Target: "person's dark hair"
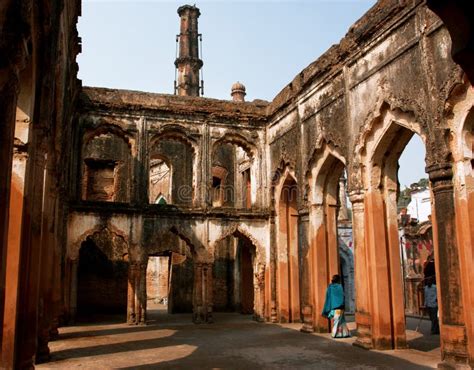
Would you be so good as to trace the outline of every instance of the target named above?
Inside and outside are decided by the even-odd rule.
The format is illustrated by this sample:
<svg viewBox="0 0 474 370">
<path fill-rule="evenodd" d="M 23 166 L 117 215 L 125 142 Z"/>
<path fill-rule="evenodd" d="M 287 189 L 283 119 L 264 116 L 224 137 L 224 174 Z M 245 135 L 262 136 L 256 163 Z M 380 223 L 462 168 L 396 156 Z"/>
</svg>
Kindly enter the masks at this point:
<svg viewBox="0 0 474 370">
<path fill-rule="evenodd" d="M 336 274 L 335 276 L 334 274 L 331 280 L 331 283 L 338 283 L 338 285 L 341 281 L 341 279 L 340 275 Z"/>
</svg>

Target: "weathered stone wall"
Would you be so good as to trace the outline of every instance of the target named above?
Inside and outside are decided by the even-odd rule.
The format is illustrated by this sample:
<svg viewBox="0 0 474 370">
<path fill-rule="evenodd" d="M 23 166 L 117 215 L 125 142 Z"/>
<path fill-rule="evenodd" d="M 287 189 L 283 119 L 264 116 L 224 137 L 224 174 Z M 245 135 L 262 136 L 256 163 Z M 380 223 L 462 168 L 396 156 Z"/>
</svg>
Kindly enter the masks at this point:
<svg viewBox="0 0 474 370">
<path fill-rule="evenodd" d="M 92 88 L 83 88 L 76 146 L 80 148 L 90 139 L 113 133 L 126 141 L 130 155 L 129 199 L 123 204 L 113 204 L 109 207 L 81 198 L 80 184 L 72 195 L 69 224 L 68 258 L 75 261 L 79 243 L 97 228 L 111 228 L 126 235 L 131 263 L 136 265 L 136 291 L 142 292 L 143 262 L 151 253 L 176 252 L 185 245 L 187 260 L 193 264 L 193 288 L 186 298 L 180 297 L 176 302 L 185 302 L 191 296 L 194 318 L 209 320 L 212 307 L 221 309 L 242 303 L 235 299 L 240 281 L 233 260 L 238 258 L 220 250 L 227 237 L 245 237 L 257 248 L 253 262 L 256 314 L 274 320 L 305 321 L 305 329 L 327 331 L 327 321 L 320 316 L 326 287 L 332 275 L 340 272 L 337 225 L 340 177 L 346 170 L 350 197 L 353 204 L 354 275 L 358 344 L 368 348 L 403 348 L 406 344 L 403 307 L 395 303 L 403 300 L 396 212 L 398 158 L 413 134 L 420 135 L 426 146 L 426 161 L 434 198 L 435 251 L 439 254 L 437 271 L 444 278 L 440 284 L 443 360 L 466 362 L 474 336 L 472 315 L 454 302 L 472 303 L 473 292 L 467 283 L 471 274 L 466 267 L 472 260 L 469 227 L 454 217 L 466 208 L 470 190 L 465 190 L 473 169 L 460 148 L 466 145 L 464 120 L 472 106 L 472 89 L 449 56 L 449 34 L 438 18 L 420 1 L 380 0 L 367 14 L 354 24 L 343 39 L 301 72 L 270 102 L 236 103 L 210 99 Z M 149 205 L 149 166 L 154 157 L 168 160 L 171 168 L 172 205 Z M 242 170 L 248 157 L 251 187 L 244 203 Z M 224 197 L 218 202 L 213 178 L 217 178 L 222 188 L 231 187 L 231 201 Z M 144 310 L 143 302 L 128 303 L 133 320 Z M 83 153 L 76 163 L 76 178 L 81 179 L 80 168 L 86 160 Z M 183 269 L 189 287 L 191 267 Z M 294 190 L 286 195 L 282 193 L 289 182 Z M 448 238 L 448 230 L 458 238 Z"/>
<path fill-rule="evenodd" d="M 309 213 L 309 226 L 303 238 L 309 244 L 300 246 L 302 264 L 309 264 L 302 277 L 303 299 L 312 302 L 313 321 L 318 321 L 323 299 L 314 292 L 329 282 L 331 271 L 321 271 L 321 258 L 337 265 L 336 245 L 328 237 L 319 237 L 317 231 L 322 227 L 326 236 L 334 232 L 327 213 L 331 208 L 331 183 L 318 181 L 331 172 L 327 164 L 337 158 L 344 166 L 348 174 L 349 191 L 354 205 L 354 226 L 357 321 L 359 329 L 358 343 L 363 346 L 380 348 L 403 347 L 405 342 L 404 313 L 394 303 L 403 299 L 399 267 L 396 203 L 398 158 L 413 134 L 421 135 L 426 147 L 426 163 L 434 195 L 433 199 L 439 232 L 434 248 L 438 256 L 438 273 L 448 279 L 440 283 L 439 291 L 443 315 L 442 344 L 444 362 L 467 361 L 467 346 L 472 340 L 465 340 L 465 332 L 471 332 L 472 314 L 449 302 L 470 302 L 472 291 L 467 280 L 452 278 L 473 255 L 462 245 L 463 239 L 448 239 L 447 234 L 464 225 L 454 225 L 454 211 L 452 174 L 453 136 L 460 126 L 453 125 L 452 108 L 458 103 L 460 123 L 472 105 L 462 72 L 449 56 L 450 41 L 448 32 L 438 18 L 420 1 L 397 2 L 388 0 L 378 2 L 367 14 L 352 26 L 345 38 L 299 74 L 270 104 L 268 133 L 270 178 L 274 180 L 273 199 L 278 200 L 278 180 L 284 172 L 293 171 L 298 182 L 299 194 L 298 204 L 301 220 Z M 382 322 L 390 317 L 394 324 L 392 328 Z M 324 330 L 325 322 L 320 322 L 315 329 Z"/>
<path fill-rule="evenodd" d="M 0 368 L 30 368 L 35 357 L 38 362 L 50 356 L 47 344 L 51 333 L 56 332 L 61 306 L 61 249 L 65 242 L 65 222 L 67 210 L 67 195 L 71 180 L 69 168 L 73 154 L 70 149 L 74 139 L 72 122 L 76 109 L 76 99 L 80 86 L 77 76 L 76 56 L 80 50 L 80 41 L 77 34 L 76 25 L 80 10 L 80 1 L 59 2 L 7 1 L 2 2 L 0 13 L 0 148 L 0 324 L 2 328 Z"/>
</svg>

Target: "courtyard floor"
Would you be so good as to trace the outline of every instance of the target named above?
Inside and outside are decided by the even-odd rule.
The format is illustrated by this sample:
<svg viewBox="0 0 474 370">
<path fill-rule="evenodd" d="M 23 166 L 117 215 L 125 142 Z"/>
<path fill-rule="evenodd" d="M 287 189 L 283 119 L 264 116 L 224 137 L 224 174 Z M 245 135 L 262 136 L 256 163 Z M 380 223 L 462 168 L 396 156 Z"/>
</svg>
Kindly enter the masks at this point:
<svg viewBox="0 0 474 370">
<path fill-rule="evenodd" d="M 60 339 L 50 343 L 52 358 L 51 362 L 36 366 L 42 369 L 54 368 L 111 369 L 310 369 L 387 369 L 391 368 L 410 369 L 420 369 L 435 368 L 440 360 L 439 337 L 429 335 L 430 322 L 423 319 L 419 333 L 414 331 L 419 319 L 407 318 L 408 329 L 407 333 L 410 349 L 387 351 L 368 351 L 352 346 L 354 338 L 334 340 L 327 334 L 305 334 L 300 332 L 301 324 L 280 324 L 258 323 L 252 321 L 251 317 L 233 313 L 218 313 L 214 315 L 215 323 L 196 325 L 192 323 L 190 314 L 181 314 L 169 315 L 161 308 L 148 311 L 148 326 L 132 326 L 108 320 L 92 324 L 81 324 L 60 329 Z M 348 326 L 353 330 L 355 326 L 352 321 Z"/>
</svg>

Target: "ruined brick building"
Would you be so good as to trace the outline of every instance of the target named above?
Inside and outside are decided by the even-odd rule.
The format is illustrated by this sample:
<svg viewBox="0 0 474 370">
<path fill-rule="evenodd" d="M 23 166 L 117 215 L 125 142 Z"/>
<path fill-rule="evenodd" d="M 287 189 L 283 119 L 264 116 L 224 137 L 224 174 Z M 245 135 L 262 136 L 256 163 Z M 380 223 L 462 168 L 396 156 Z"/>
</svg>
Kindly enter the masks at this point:
<svg viewBox="0 0 474 370">
<path fill-rule="evenodd" d="M 404 348 L 406 343 L 397 218 L 397 168 L 399 156 L 412 135 L 420 135 L 426 147 L 426 167 L 432 193 L 432 221 L 440 311 L 442 366 L 474 365 L 474 243 L 474 182 L 473 171 L 474 81 L 473 23 L 465 1 L 381 0 L 351 27 L 344 38 L 296 76 L 271 102 L 244 102 L 245 87 L 235 83 L 232 102 L 200 97 L 199 69 L 202 65 L 197 47 L 199 10 L 191 6 L 180 7 L 181 27 L 177 95 L 169 95 L 83 87 L 77 77 L 76 55 L 81 51 L 76 25 L 81 8 L 80 0 L 60 1 L 3 0 L 0 6 L 0 272 L 1 368 L 28 368 L 48 358 L 48 342 L 56 336 L 58 327 L 74 320 L 79 315 L 103 310 L 122 312 L 129 323 L 146 323 L 146 270 L 149 256 L 170 256 L 171 275 L 170 304 L 175 312 L 189 312 L 195 322 L 211 322 L 214 310 L 252 312 L 258 321 L 302 322 L 303 331 L 328 331 L 327 321 L 320 316 L 329 278 L 340 270 L 337 235 L 339 180 L 345 171 L 352 212 L 355 265 L 355 300 L 358 346 L 377 349 Z"/>
</svg>

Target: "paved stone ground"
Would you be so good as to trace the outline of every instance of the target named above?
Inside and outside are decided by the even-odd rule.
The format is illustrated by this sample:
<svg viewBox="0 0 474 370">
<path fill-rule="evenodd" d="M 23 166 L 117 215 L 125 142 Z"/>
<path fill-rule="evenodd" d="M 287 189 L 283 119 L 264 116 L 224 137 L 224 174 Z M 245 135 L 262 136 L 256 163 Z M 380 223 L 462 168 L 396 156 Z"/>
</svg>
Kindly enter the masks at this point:
<svg viewBox="0 0 474 370">
<path fill-rule="evenodd" d="M 52 352 L 52 361 L 37 367 L 44 369 L 48 368 L 117 369 L 318 369 L 388 369 L 392 368 L 409 369 L 420 369 L 435 368 L 440 359 L 439 344 L 439 336 L 424 335 L 408 329 L 407 333 L 411 349 L 392 351 L 368 351 L 352 346 L 353 338 L 334 340 L 327 334 L 305 334 L 298 331 L 302 324 L 272 324 L 256 323 L 248 316 L 229 313 L 215 314 L 215 324 L 193 325 L 189 314 L 168 315 L 162 310 L 149 310 L 149 326 L 129 326 L 123 323 L 111 322 L 73 326 L 60 329 L 60 339 L 50 344 Z M 429 333 L 429 321 L 422 321 L 421 333 Z M 408 319 L 408 327 L 415 329 L 418 319 Z M 354 330 L 354 323 L 350 323 L 349 327 Z"/>
</svg>

